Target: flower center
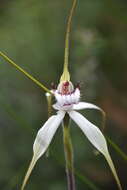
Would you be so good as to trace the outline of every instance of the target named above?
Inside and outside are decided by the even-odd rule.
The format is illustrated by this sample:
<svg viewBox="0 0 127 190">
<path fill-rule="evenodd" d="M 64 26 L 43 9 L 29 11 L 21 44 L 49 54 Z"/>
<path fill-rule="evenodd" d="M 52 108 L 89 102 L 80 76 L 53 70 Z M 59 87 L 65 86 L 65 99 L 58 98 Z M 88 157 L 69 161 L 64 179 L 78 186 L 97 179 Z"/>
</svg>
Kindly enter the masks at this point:
<svg viewBox="0 0 127 190">
<path fill-rule="evenodd" d="M 69 81 L 66 81 L 62 82 L 59 84 L 57 88 L 54 92 L 55 97 L 57 101 L 57 103 L 60 107 L 67 106 L 65 107 L 69 106 L 69 107 L 73 105 L 73 104 L 77 104 L 79 102 L 80 96 L 80 91 L 78 87 L 74 89 L 74 88 L 73 84 Z"/>
<path fill-rule="evenodd" d="M 58 85 L 57 89 L 59 94 L 63 95 L 67 95 L 72 93 L 74 90 L 73 84 L 71 82 L 65 81 L 66 82 L 62 82 Z"/>
</svg>

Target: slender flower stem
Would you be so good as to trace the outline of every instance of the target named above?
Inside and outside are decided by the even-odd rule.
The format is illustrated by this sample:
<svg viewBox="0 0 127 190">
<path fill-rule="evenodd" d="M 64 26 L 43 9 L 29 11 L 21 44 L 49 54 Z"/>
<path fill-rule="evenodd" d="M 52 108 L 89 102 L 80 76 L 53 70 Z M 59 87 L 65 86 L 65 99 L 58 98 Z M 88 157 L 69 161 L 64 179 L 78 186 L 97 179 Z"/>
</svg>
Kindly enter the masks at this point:
<svg viewBox="0 0 127 190">
<path fill-rule="evenodd" d="M 48 119 L 49 118 L 50 118 L 52 114 L 52 94 L 49 94 L 48 92 L 44 95 L 46 95 L 47 103 Z M 50 152 L 50 148 L 49 146 L 47 150 L 46 151 L 46 155 L 45 153 L 46 157 L 49 157 Z"/>
<path fill-rule="evenodd" d="M 69 42 L 70 32 L 71 28 L 72 18 L 76 5 L 77 0 L 73 0 L 72 9 L 71 7 L 70 13 L 68 18 L 67 27 L 65 39 L 65 51 L 64 60 L 64 64 L 63 73 L 60 80 L 63 81 L 70 80 L 70 75 L 68 69 L 68 65 L 69 51 Z"/>
<path fill-rule="evenodd" d="M 47 92 L 51 94 L 50 90 L 47 88 L 41 83 L 32 76 L 27 72 L 19 66 L 13 61 L 9 58 L 3 53 L 0 51 L 0 56 L 1 56 L 9 63 L 13 66 L 18 70 L 21 72 L 35 83 L 40 87 Z"/>
<path fill-rule="evenodd" d="M 47 109 L 48 113 L 48 119 L 52 114 L 52 94 L 49 94 L 48 92 L 44 95 L 46 95 L 47 103 L 48 111 Z"/>
<path fill-rule="evenodd" d="M 68 186 L 68 190 L 76 190 L 75 183 L 74 169 L 73 162 L 73 149 L 71 139 L 69 127 L 69 117 L 70 116 L 66 115 L 63 123 L 63 134 L 64 150 L 65 155 L 66 167 L 67 180 Z"/>
</svg>

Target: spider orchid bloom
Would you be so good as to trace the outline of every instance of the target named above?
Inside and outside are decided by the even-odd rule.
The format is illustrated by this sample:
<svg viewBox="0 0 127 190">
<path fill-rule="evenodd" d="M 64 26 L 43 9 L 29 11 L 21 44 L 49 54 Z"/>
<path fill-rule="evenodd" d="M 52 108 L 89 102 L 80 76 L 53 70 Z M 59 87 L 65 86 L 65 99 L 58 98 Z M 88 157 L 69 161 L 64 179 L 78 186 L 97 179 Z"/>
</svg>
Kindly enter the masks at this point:
<svg viewBox="0 0 127 190">
<path fill-rule="evenodd" d="M 58 110 L 57 114 L 50 117 L 38 132 L 33 146 L 33 158 L 30 165 L 28 170 L 23 184 L 22 189 L 23 190 L 26 183 L 29 177 L 34 166 L 39 158 L 44 154 L 48 147 L 56 131 L 62 122 L 65 116 L 67 113 L 70 117 L 77 125 L 82 131 L 97 150 L 103 154 L 109 165 L 115 178 L 117 183 L 120 190 L 122 190 L 114 165 L 109 154 L 106 141 L 101 131 L 94 124 L 87 120 L 84 116 L 77 112 L 77 110 L 88 109 L 94 109 L 101 110 L 100 108 L 93 104 L 84 102 L 80 102 L 80 90 L 77 86 L 74 90 L 74 88 L 71 82 L 65 81 L 61 81 L 57 88 L 58 89 L 52 90 L 52 92 L 56 99 L 56 104 L 52 105 L 54 109 Z"/>
</svg>

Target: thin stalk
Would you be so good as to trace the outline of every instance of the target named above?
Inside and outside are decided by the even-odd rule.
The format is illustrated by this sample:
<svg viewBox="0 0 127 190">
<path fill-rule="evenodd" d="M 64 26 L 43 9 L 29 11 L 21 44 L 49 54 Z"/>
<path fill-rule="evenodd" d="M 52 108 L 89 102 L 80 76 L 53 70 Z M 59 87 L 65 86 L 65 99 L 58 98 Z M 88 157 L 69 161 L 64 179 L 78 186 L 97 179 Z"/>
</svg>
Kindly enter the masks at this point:
<svg viewBox="0 0 127 190">
<path fill-rule="evenodd" d="M 49 94 L 48 92 L 44 95 L 46 95 L 47 104 L 48 118 L 51 117 L 52 113 L 52 94 Z M 47 148 L 49 149 L 47 149 L 45 154 L 47 158 L 48 156 L 49 158 L 50 151 L 50 147 Z"/>
<path fill-rule="evenodd" d="M 92 181 L 93 180 L 91 180 L 88 178 L 83 174 L 81 174 L 81 172 L 75 169 L 74 168 L 74 172 L 75 174 L 81 182 L 83 182 L 85 188 L 87 186 L 89 189 L 94 190 L 100 190 L 100 188 L 95 185 Z M 51 156 L 54 158 L 57 163 L 58 164 L 63 167 L 64 165 L 63 161 L 62 160 L 56 153 L 56 152 L 51 151 Z"/>
<path fill-rule="evenodd" d="M 69 51 L 69 42 L 70 34 L 72 19 L 73 14 L 76 6 L 77 0 L 73 0 L 72 8 L 71 8 L 67 23 L 67 27 L 65 39 L 65 49 L 64 60 L 64 64 L 63 73 L 60 80 L 63 81 L 70 80 L 70 75 L 68 69 L 68 65 Z"/>
<path fill-rule="evenodd" d="M 51 117 L 52 113 L 52 94 L 49 94 L 48 92 L 44 95 L 46 95 L 47 105 L 48 111 L 47 109 L 48 113 L 48 118 Z"/>
<path fill-rule="evenodd" d="M 69 117 L 70 116 L 66 115 L 63 123 L 63 135 L 64 151 L 65 155 L 66 167 L 67 180 L 68 186 L 68 190 L 76 190 L 75 181 L 74 171 L 73 158 L 73 148 L 71 140 L 69 124 Z"/>
<path fill-rule="evenodd" d="M 50 90 L 47 88 L 41 83 L 27 72 L 19 66 L 7 56 L 3 53 L 0 51 L 0 56 L 1 56 L 9 63 L 13 66 L 18 70 L 24 74 L 24 75 L 30 79 L 40 87 L 47 92 L 51 94 Z"/>
</svg>

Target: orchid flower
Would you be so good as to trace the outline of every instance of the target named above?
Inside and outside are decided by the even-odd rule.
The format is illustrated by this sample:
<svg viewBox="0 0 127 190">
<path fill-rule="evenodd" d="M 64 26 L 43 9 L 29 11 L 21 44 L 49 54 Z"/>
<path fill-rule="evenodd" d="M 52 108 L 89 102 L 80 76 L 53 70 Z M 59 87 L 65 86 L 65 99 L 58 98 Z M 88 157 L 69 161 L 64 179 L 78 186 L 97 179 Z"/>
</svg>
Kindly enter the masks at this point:
<svg viewBox="0 0 127 190">
<path fill-rule="evenodd" d="M 33 149 L 33 158 L 31 162 L 30 166 L 26 175 L 22 189 L 23 190 L 27 180 L 28 180 L 30 174 L 38 159 L 44 154 L 52 140 L 52 139 L 56 132 L 58 128 L 61 124 L 66 114 L 68 114 L 70 118 L 74 121 L 84 134 L 96 149 L 103 154 L 108 163 L 117 182 L 118 186 L 120 190 L 122 189 L 115 169 L 114 165 L 110 156 L 105 138 L 99 128 L 89 121 L 81 114 L 77 112 L 78 110 L 89 109 L 94 109 L 101 110 L 99 107 L 93 104 L 85 102 L 80 102 L 80 90 L 77 86 L 74 90 L 73 84 L 69 81 L 63 81 L 58 85 L 57 89 L 51 91 L 55 95 L 56 102 L 53 106 L 54 109 L 57 110 L 57 114 L 50 117 L 46 122 L 40 129 L 38 132 L 34 142 Z"/>
<path fill-rule="evenodd" d="M 16 68 L 21 72 L 44 90 L 50 94 L 47 95 L 52 95 L 56 98 L 56 102 L 52 107 L 57 111 L 56 115 L 54 115 L 50 116 L 43 126 L 40 128 L 35 139 L 33 146 L 33 157 L 25 177 L 22 185 L 21 190 L 24 190 L 24 188 L 36 163 L 41 156 L 45 153 L 53 138 L 58 128 L 66 120 L 64 120 L 66 116 L 69 116 L 71 120 L 73 120 L 81 130 L 91 143 L 99 152 L 103 154 L 108 163 L 111 170 L 117 183 L 119 190 L 122 190 L 122 188 L 118 177 L 115 168 L 108 150 L 106 139 L 102 133 L 99 128 L 89 121 L 81 114 L 77 111 L 79 110 L 88 109 L 94 109 L 99 110 L 103 113 L 103 110 L 97 106 L 90 103 L 80 101 L 80 88 L 77 86 L 75 89 L 70 79 L 70 75 L 68 69 L 69 42 L 69 38 L 71 22 L 74 9 L 76 5 L 76 0 L 73 0 L 73 2 L 68 21 L 65 42 L 65 56 L 63 73 L 60 79 L 60 83 L 58 84 L 57 88 L 49 90 L 41 83 L 23 69 L 10 59 L 3 53 L 0 50 L 0 55 L 9 63 Z M 69 132 L 66 137 L 65 142 L 67 138 L 67 140 L 70 144 L 69 146 L 71 147 Z M 71 162 L 73 162 L 72 160 L 73 154 L 71 157 Z"/>
</svg>

